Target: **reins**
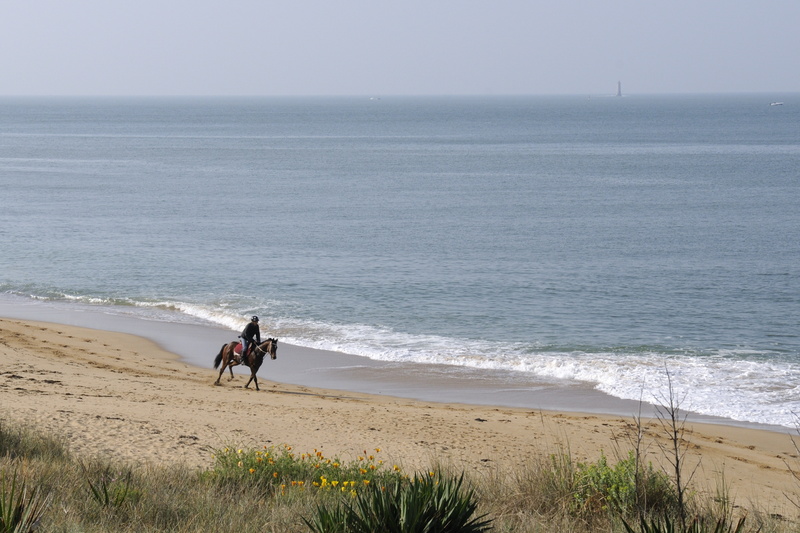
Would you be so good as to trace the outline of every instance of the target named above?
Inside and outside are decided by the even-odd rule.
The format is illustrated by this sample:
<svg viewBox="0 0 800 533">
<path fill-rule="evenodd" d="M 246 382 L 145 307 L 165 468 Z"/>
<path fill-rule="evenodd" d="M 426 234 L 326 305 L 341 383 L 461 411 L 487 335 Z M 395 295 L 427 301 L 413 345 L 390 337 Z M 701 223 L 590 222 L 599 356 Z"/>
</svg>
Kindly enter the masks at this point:
<svg viewBox="0 0 800 533">
<path fill-rule="evenodd" d="M 269 351 L 262 349 L 259 344 L 255 344 L 255 349 L 259 350 L 260 351 L 264 354 L 266 354 L 271 355 Z M 269 342 L 271 348 L 273 342 L 272 340 L 271 340 L 267 342 Z"/>
</svg>

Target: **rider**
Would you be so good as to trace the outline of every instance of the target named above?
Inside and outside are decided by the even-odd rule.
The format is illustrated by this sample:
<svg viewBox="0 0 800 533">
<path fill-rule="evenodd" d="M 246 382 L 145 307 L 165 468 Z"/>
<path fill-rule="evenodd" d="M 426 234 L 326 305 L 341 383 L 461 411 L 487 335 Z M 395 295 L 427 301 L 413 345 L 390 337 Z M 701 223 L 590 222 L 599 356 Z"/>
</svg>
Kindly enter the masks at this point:
<svg viewBox="0 0 800 533">
<path fill-rule="evenodd" d="M 258 344 L 261 344 L 260 329 L 258 323 L 260 319 L 256 316 L 252 316 L 251 322 L 246 325 L 240 336 L 242 340 L 242 360 L 245 360 L 249 347 L 254 341 Z"/>
</svg>

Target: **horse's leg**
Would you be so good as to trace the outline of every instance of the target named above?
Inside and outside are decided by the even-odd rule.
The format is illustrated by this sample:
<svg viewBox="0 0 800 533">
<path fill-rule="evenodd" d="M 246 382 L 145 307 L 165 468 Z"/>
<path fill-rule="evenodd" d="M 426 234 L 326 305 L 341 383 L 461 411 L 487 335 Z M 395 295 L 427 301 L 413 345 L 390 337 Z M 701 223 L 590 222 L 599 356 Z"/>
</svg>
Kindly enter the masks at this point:
<svg viewBox="0 0 800 533">
<path fill-rule="evenodd" d="M 234 351 L 235 343 L 231 343 L 226 351 L 226 354 L 230 376 L 229 381 L 232 381 L 234 378 L 234 374 L 232 370 L 233 366 L 237 366 L 239 363 L 236 362 L 235 355 Z"/>
<path fill-rule="evenodd" d="M 261 361 L 257 360 L 254 365 L 251 369 L 251 380 L 255 383 L 256 391 L 260 390 L 259 387 L 257 377 L 257 373 L 260 367 L 260 362 Z"/>
</svg>

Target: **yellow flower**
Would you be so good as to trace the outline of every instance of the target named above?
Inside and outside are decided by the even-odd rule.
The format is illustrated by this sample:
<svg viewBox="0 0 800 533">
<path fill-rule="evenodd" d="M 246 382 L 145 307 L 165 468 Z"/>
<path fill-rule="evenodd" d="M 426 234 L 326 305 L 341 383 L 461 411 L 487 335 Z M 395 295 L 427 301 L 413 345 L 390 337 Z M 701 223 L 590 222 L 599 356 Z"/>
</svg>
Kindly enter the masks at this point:
<svg viewBox="0 0 800 533">
<path fill-rule="evenodd" d="M 379 448 L 375 448 L 376 453 L 380 453 L 381 451 L 381 449 Z"/>
<path fill-rule="evenodd" d="M 364 479 L 363 482 L 364 485 L 368 485 L 370 484 L 370 480 L 368 479 Z"/>
<path fill-rule="evenodd" d="M 255 469 L 254 468 L 250 468 L 249 470 L 250 474 L 251 474 L 255 473 Z"/>
<path fill-rule="evenodd" d="M 242 454 L 243 452 L 243 450 L 242 449 L 238 449 L 237 452 L 237 454 Z"/>
<path fill-rule="evenodd" d="M 243 462 L 241 461 L 238 462 L 238 467 L 241 467 L 239 468 L 243 467 Z"/>
<path fill-rule="evenodd" d="M 277 471 L 273 473 L 273 477 L 276 478 L 278 478 L 278 474 L 279 475 Z"/>
</svg>

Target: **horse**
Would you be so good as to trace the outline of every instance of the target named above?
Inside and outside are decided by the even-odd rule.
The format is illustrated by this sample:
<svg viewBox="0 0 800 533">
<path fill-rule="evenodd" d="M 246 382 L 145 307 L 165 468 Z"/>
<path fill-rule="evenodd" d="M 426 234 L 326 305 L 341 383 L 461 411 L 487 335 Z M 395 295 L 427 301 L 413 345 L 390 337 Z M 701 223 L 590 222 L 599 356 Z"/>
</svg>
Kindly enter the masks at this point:
<svg viewBox="0 0 800 533">
<path fill-rule="evenodd" d="M 247 355 L 243 356 L 241 363 L 237 362 L 234 356 L 237 346 L 241 349 L 240 344 L 236 341 L 223 345 L 220 351 L 215 358 L 214 363 L 215 369 L 221 366 L 219 375 L 214 385 L 220 385 L 220 379 L 226 368 L 230 370 L 231 375 L 230 380 L 234 378 L 232 367 L 241 364 L 245 364 L 250 368 L 251 374 L 250 378 L 244 387 L 248 388 L 250 383 L 254 381 L 256 390 L 260 390 L 259 387 L 256 374 L 263 362 L 265 354 L 269 354 L 272 360 L 277 359 L 277 338 L 270 338 L 260 344 L 254 344 Z"/>
</svg>

